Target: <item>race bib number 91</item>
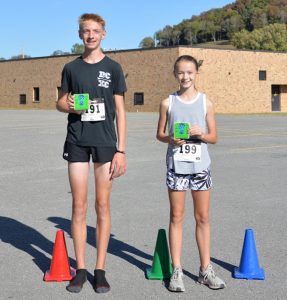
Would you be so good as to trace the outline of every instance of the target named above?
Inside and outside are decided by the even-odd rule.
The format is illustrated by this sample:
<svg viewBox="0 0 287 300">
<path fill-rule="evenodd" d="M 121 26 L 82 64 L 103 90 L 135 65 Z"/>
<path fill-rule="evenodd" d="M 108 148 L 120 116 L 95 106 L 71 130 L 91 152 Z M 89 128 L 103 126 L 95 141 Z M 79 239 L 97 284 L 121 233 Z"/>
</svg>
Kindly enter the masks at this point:
<svg viewBox="0 0 287 300">
<path fill-rule="evenodd" d="M 105 120 L 105 107 L 104 100 L 100 98 L 95 98 L 97 99 L 90 100 L 89 107 L 89 109 L 84 112 L 81 116 L 81 120 L 84 121 L 101 121 Z"/>
<path fill-rule="evenodd" d="M 178 161 L 193 162 L 200 162 L 201 160 L 201 144 L 195 143 L 186 143 L 178 147 L 174 153 L 174 160 Z"/>
</svg>

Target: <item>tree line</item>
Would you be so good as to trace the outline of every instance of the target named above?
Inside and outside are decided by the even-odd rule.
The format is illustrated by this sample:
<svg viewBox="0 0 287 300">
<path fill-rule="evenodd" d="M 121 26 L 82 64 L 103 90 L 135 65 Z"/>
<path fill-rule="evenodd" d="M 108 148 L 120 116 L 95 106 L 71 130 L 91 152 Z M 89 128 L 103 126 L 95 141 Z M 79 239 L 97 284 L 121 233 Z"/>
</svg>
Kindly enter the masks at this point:
<svg viewBox="0 0 287 300">
<path fill-rule="evenodd" d="M 234 46 L 239 49 L 273 50 L 287 50 L 287 32 L 286 28 L 287 18 L 287 0 L 238 0 L 219 9 L 212 9 L 197 16 L 193 16 L 189 19 L 186 19 L 174 26 L 166 25 L 163 29 L 156 32 L 153 37 L 146 37 L 140 42 L 139 47 L 143 48 L 158 47 L 166 47 L 180 45 L 196 45 L 201 43 L 222 41 L 227 40 Z"/>
<path fill-rule="evenodd" d="M 71 54 L 82 54 L 84 50 L 84 46 L 85 45 L 76 43 L 72 46 L 71 51 L 72 52 L 67 52 L 60 50 L 55 50 L 50 56 L 68 55 Z M 11 57 L 10 59 L 20 59 L 29 58 L 32 56 L 23 53 L 22 54 L 16 55 Z M 1 57 L 0 56 L 0 60 L 5 60 L 5 58 Z"/>
<path fill-rule="evenodd" d="M 165 47 L 181 45 L 197 45 L 202 43 L 211 42 L 227 41 L 236 48 L 241 49 L 283 51 L 287 51 L 287 31 L 286 27 L 287 19 L 287 0 L 238 0 L 221 8 L 214 9 L 204 12 L 197 16 L 193 16 L 189 19 L 185 19 L 178 24 L 173 26 L 167 25 L 161 30 L 157 30 L 152 37 L 145 37 L 139 44 L 139 48 Z M 84 45 L 76 43 L 72 47 L 70 52 L 66 52 L 59 50 L 54 51 L 51 56 L 74 54 L 79 54 L 83 53 Z M 30 56 L 25 54 L 21 54 L 16 56 L 12 56 L 11 59 L 16 59 L 29 58 Z M 0 60 L 5 60 L 5 58 L 0 58 Z"/>
</svg>

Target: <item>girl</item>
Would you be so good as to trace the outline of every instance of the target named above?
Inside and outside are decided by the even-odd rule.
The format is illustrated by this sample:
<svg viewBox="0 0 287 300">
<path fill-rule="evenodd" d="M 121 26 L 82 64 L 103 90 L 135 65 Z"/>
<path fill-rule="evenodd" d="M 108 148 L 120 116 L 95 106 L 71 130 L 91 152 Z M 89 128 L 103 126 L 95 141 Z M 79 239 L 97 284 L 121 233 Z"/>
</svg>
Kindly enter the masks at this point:
<svg viewBox="0 0 287 300">
<path fill-rule="evenodd" d="M 210 159 L 207 146 L 207 143 L 215 144 L 217 141 L 217 134 L 214 107 L 211 102 L 207 99 L 205 95 L 197 91 L 195 87 L 195 80 L 198 73 L 198 63 L 194 57 L 187 55 L 179 56 L 174 65 L 174 75 L 179 84 L 179 90 L 161 102 L 157 132 L 157 139 L 162 142 L 168 143 L 167 156 L 167 174 L 166 183 L 168 187 L 168 191 L 170 204 L 170 213 L 169 236 L 170 248 L 173 266 L 173 273 L 171 277 L 168 289 L 171 291 L 183 292 L 185 290 L 183 282 L 183 274 L 181 265 L 182 231 L 185 203 L 186 190 L 190 189 L 192 194 L 194 209 L 194 215 L 196 223 L 196 238 L 200 259 L 200 265 L 198 282 L 206 285 L 213 289 L 219 289 L 227 287 L 225 282 L 215 275 L 214 271 L 210 262 L 210 236 L 209 213 L 210 191 L 212 184 L 210 172 Z M 185 130 L 187 137 L 183 138 Z M 168 134 L 166 134 L 166 128 L 168 128 Z"/>
</svg>

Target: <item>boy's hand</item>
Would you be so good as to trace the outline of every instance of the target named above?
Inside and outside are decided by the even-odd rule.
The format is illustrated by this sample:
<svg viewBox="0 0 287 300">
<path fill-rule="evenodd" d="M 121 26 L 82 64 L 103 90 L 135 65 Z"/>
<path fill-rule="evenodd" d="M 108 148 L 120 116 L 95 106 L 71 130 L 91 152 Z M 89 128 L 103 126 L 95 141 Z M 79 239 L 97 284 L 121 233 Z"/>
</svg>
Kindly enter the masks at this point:
<svg viewBox="0 0 287 300">
<path fill-rule="evenodd" d="M 69 110 L 73 113 L 81 115 L 84 111 L 82 110 L 74 110 L 74 98 L 72 94 L 70 92 L 67 97 L 67 100 L 66 100 Z"/>
<path fill-rule="evenodd" d="M 110 169 L 111 179 L 119 177 L 123 175 L 126 171 L 126 157 L 124 153 L 116 152 L 113 159 L 111 163 Z"/>
</svg>

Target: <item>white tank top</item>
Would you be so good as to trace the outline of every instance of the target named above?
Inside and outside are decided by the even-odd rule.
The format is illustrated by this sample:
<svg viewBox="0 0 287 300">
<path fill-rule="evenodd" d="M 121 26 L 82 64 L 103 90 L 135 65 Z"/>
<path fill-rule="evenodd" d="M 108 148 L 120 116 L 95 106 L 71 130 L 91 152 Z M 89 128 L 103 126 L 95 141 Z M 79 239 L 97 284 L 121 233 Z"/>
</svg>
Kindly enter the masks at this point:
<svg viewBox="0 0 287 300">
<path fill-rule="evenodd" d="M 206 98 L 205 94 L 198 92 L 196 98 L 188 102 L 181 100 L 177 93 L 175 93 L 169 96 L 168 124 L 169 135 L 173 135 L 173 126 L 175 122 L 188 122 L 191 126 L 195 124 L 199 125 L 207 133 L 206 118 Z M 174 154 L 176 147 L 173 145 L 168 144 L 167 155 L 167 167 L 174 170 L 178 174 L 192 174 L 201 172 L 209 167 L 211 162 L 208 150 L 207 144 L 201 141 L 201 161 L 196 162 L 192 162 L 180 161 L 174 160 Z"/>
</svg>

